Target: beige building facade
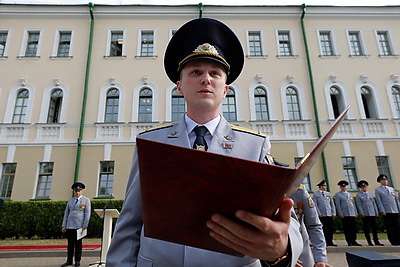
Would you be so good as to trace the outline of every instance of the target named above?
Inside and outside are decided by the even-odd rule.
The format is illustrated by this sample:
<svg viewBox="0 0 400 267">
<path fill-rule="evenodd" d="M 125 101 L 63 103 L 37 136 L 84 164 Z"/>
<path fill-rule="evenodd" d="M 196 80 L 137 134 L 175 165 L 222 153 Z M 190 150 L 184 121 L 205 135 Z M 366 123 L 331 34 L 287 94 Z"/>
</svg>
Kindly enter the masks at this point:
<svg viewBox="0 0 400 267">
<path fill-rule="evenodd" d="M 0 4 L 0 197 L 9 200 L 63 200 L 71 197 L 70 186 L 75 180 L 86 183 L 85 196 L 92 198 L 107 198 L 111 193 L 118 199 L 123 199 L 135 145 L 136 135 L 142 130 L 176 120 L 185 110 L 184 100 L 175 92 L 175 85 L 168 80 L 163 68 L 164 51 L 171 36 L 185 22 L 200 16 L 218 19 L 230 26 L 241 41 L 246 55 L 244 69 L 241 75 L 230 87 L 230 91 L 221 108 L 221 112 L 231 123 L 269 134 L 272 144 L 271 154 L 280 161 L 288 163 L 293 167 L 310 149 L 345 107 L 350 106 L 346 119 L 304 182 L 311 192 L 317 190 L 316 184 L 323 179 L 328 180 L 331 192 L 338 191 L 336 184 L 341 179 L 349 180 L 349 191 L 357 191 L 357 182 L 363 179 L 369 181 L 371 189 L 377 187 L 376 178 L 381 172 L 390 176 L 390 183 L 396 190 L 400 189 L 400 166 L 398 157 L 400 149 L 400 32 L 399 28 L 400 6 L 382 7 L 284 6 L 201 6 L 193 5 L 171 6 L 131 5 L 28 5 Z"/>
</svg>

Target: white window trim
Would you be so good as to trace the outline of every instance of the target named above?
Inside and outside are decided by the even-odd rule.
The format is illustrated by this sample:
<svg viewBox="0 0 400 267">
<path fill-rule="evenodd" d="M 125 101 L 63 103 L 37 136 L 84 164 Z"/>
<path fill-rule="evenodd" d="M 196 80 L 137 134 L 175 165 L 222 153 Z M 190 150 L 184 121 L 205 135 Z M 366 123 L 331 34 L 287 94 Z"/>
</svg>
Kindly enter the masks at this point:
<svg viewBox="0 0 400 267">
<path fill-rule="evenodd" d="M 307 103 L 305 99 L 303 87 L 298 83 L 296 82 L 284 82 L 286 83 L 282 84 L 280 89 L 283 113 L 284 120 L 290 120 L 289 118 L 289 114 L 287 109 L 286 94 L 286 88 L 288 87 L 292 87 L 296 89 L 298 93 L 300 111 L 301 113 L 301 119 L 299 120 L 309 120 L 308 115 L 307 108 L 306 110 Z"/>
<path fill-rule="evenodd" d="M 356 58 L 363 57 L 368 57 L 369 55 L 366 47 L 365 40 L 363 32 L 359 29 L 346 29 L 346 35 L 348 44 L 349 52 L 349 57 L 358 57 Z M 361 55 L 354 55 L 352 52 L 350 40 L 349 35 L 349 33 L 353 33 L 354 32 L 358 32 L 359 38 L 360 38 L 361 48 L 363 52 L 363 54 Z"/>
<path fill-rule="evenodd" d="M 156 56 L 156 46 L 157 42 L 156 37 L 156 29 L 152 28 L 140 28 L 142 29 L 138 29 L 138 37 L 137 50 L 137 54 L 136 58 L 155 58 Z M 148 57 L 141 56 L 141 51 L 142 33 L 146 31 L 152 31 L 153 33 L 153 55 L 151 56 L 146 56 Z"/>
<path fill-rule="evenodd" d="M 98 114 L 97 122 L 100 123 L 104 123 L 105 121 L 105 109 L 106 103 L 107 93 L 109 89 L 115 88 L 119 90 L 119 97 L 118 122 L 123 122 L 124 120 L 124 104 L 125 96 L 124 98 L 125 92 L 124 88 L 121 84 L 112 82 L 106 85 L 101 89 L 100 94 Z"/>
<path fill-rule="evenodd" d="M 340 91 L 343 98 L 344 106 L 345 109 L 348 105 L 349 107 L 348 101 L 349 97 L 348 96 L 348 91 L 347 87 L 341 82 L 337 81 L 334 82 L 330 81 L 324 85 L 325 99 L 328 112 L 328 116 L 329 120 L 335 120 L 335 117 L 332 105 L 330 91 L 331 87 L 335 87 Z M 347 119 L 351 117 L 351 108 L 346 115 Z"/>
<path fill-rule="evenodd" d="M 42 29 L 34 28 L 28 28 L 24 30 L 24 31 L 21 48 L 19 58 L 29 58 L 31 57 L 26 57 L 25 54 L 27 46 L 28 37 L 30 32 L 39 32 L 39 38 L 38 45 L 35 57 L 39 57 L 40 56 L 40 52 L 42 36 Z"/>
<path fill-rule="evenodd" d="M 371 90 L 371 95 L 373 99 L 373 102 L 376 113 L 376 119 L 380 119 L 382 118 L 381 114 L 383 114 L 383 111 L 381 107 L 383 105 L 379 105 L 376 103 L 382 103 L 380 100 L 379 95 L 375 92 L 378 92 L 378 87 L 374 84 L 373 83 L 368 81 L 369 82 L 358 82 L 355 87 L 356 94 L 358 106 L 360 114 L 360 118 L 363 119 L 367 119 L 366 116 L 364 109 L 364 105 L 362 101 L 361 93 L 361 89 L 362 87 L 366 87 Z"/>
<path fill-rule="evenodd" d="M 70 48 L 69 52 L 68 57 L 72 57 L 72 53 L 73 43 L 74 32 L 73 29 L 63 29 L 59 28 L 61 29 L 56 29 L 54 40 L 54 42 L 52 54 L 51 58 L 61 58 L 57 56 L 58 52 L 60 37 L 60 33 L 69 32 L 71 33 Z M 66 57 L 61 57 L 64 58 Z"/>
<path fill-rule="evenodd" d="M 272 100 L 274 99 L 273 92 L 273 90 L 271 86 L 265 82 L 253 82 L 249 87 L 248 94 L 249 92 L 250 113 L 250 117 L 251 121 L 256 121 L 257 119 L 255 107 L 255 101 L 254 90 L 259 87 L 260 87 L 266 90 L 267 94 L 267 101 L 269 116 L 269 120 L 276 120 L 275 108 Z"/>
<path fill-rule="evenodd" d="M 31 119 L 32 108 L 34 96 L 34 88 L 30 84 L 26 84 L 24 85 L 19 85 L 15 86 L 9 91 L 9 95 L 8 99 L 6 113 L 5 111 L 4 123 L 12 123 L 17 95 L 19 91 L 23 89 L 27 89 L 29 93 L 29 97 L 28 102 L 26 114 L 24 123 L 30 123 Z"/>
<path fill-rule="evenodd" d="M 259 29 L 251 28 L 250 29 L 246 29 L 246 34 L 247 52 L 247 57 L 250 58 L 265 58 L 267 57 L 265 45 L 264 38 L 264 34 L 263 30 Z M 252 32 L 256 32 L 260 33 L 261 49 L 262 54 L 260 56 L 250 55 L 250 46 L 249 33 Z"/>
<path fill-rule="evenodd" d="M 394 104 L 394 99 L 392 93 L 392 87 L 395 86 L 399 88 L 400 88 L 400 83 L 397 81 L 389 81 L 386 86 L 386 90 L 387 94 L 390 104 L 390 108 L 392 113 L 392 117 L 396 119 L 400 119 L 400 116 L 397 114 L 395 105 Z"/>
<path fill-rule="evenodd" d="M 61 110 L 59 121 L 58 123 L 65 123 L 66 121 L 66 117 L 68 105 L 68 101 L 69 91 L 68 87 L 66 85 L 59 83 L 61 84 L 56 84 L 50 85 L 46 88 L 45 89 L 43 95 L 41 108 L 39 120 L 39 123 L 47 123 L 47 120 L 49 109 L 50 98 L 53 91 L 57 89 L 61 89 L 63 93 L 63 97 L 62 101 Z"/>
<path fill-rule="evenodd" d="M 295 43 L 294 40 L 293 33 L 292 29 L 288 28 L 277 28 L 279 29 L 275 29 L 276 38 L 277 56 L 279 58 L 294 58 L 299 56 L 296 53 Z M 289 32 L 290 41 L 291 47 L 291 54 L 290 56 L 282 55 L 280 54 L 279 35 L 280 32 Z"/>
<path fill-rule="evenodd" d="M 380 57 L 399 57 L 395 48 L 392 38 L 392 34 L 390 30 L 391 29 L 387 29 L 377 28 L 379 29 L 374 29 L 375 37 L 379 54 Z M 389 46 L 392 52 L 392 55 L 383 55 L 381 50 L 380 49 L 378 36 L 378 32 L 386 32 L 387 34 L 387 35 Z"/>
<path fill-rule="evenodd" d="M 109 30 L 108 28 L 107 37 L 106 50 L 105 54 L 107 58 L 114 58 L 110 55 L 111 49 L 111 41 L 112 33 L 115 32 L 121 32 L 122 30 L 123 38 L 122 49 L 122 53 L 121 57 L 126 57 L 126 30 L 122 28 L 110 28 Z"/>
<path fill-rule="evenodd" d="M 132 110 L 132 122 L 139 122 L 139 101 L 140 91 L 145 88 L 148 88 L 152 90 L 152 122 L 157 122 L 158 120 L 158 115 L 157 117 L 158 111 L 158 100 L 157 96 L 158 94 L 158 90 L 155 84 L 147 82 L 145 82 L 138 84 L 133 90 L 133 102 L 131 103 L 134 103 Z"/>
<path fill-rule="evenodd" d="M 177 32 L 176 31 L 179 29 L 177 28 L 170 28 L 169 31 L 169 41 L 171 39 L 173 35 L 173 31 Z"/>
<path fill-rule="evenodd" d="M 334 34 L 334 32 L 332 29 L 328 28 L 319 28 L 316 30 L 317 36 L 317 37 L 320 53 L 320 57 L 323 58 L 330 58 L 334 57 L 336 58 L 340 57 L 337 50 Z M 333 55 L 329 56 L 330 55 L 323 55 L 322 51 L 321 38 L 320 34 L 322 33 L 329 33 L 331 40 L 332 49 Z"/>
<path fill-rule="evenodd" d="M 7 58 L 8 56 L 8 51 L 9 43 L 11 32 L 11 30 L 9 29 L 4 28 L 0 28 L 0 32 L 3 33 L 7 33 L 7 37 L 5 46 L 4 51 L 4 53 L 2 57 L 0 57 L 0 59 L 3 58 Z"/>
<path fill-rule="evenodd" d="M 239 87 L 238 84 L 234 83 L 230 84 L 229 87 L 233 89 L 235 93 L 236 115 L 236 121 L 241 121 L 243 120 L 242 107 L 242 101 L 241 92 Z M 222 117 L 223 115 L 222 116 L 223 113 L 222 103 L 221 101 L 220 108 L 220 113 Z"/>
</svg>

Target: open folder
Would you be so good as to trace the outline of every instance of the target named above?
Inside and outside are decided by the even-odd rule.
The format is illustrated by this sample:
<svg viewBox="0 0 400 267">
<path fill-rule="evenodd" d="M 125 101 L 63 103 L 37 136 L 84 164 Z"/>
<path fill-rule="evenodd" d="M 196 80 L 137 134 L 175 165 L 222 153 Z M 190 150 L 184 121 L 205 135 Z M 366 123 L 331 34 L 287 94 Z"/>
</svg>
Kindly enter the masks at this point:
<svg viewBox="0 0 400 267">
<path fill-rule="evenodd" d="M 144 226 L 144 235 L 148 237 L 238 256 L 242 255 L 210 237 L 206 222 L 215 212 L 237 221 L 234 213 L 240 209 L 246 210 L 267 217 L 272 218 L 284 197 L 294 193 L 314 164 L 344 118 L 349 108 L 347 108 L 336 120 L 308 154 L 293 168 L 283 167 L 207 152 L 137 138 L 140 177 Z"/>
</svg>

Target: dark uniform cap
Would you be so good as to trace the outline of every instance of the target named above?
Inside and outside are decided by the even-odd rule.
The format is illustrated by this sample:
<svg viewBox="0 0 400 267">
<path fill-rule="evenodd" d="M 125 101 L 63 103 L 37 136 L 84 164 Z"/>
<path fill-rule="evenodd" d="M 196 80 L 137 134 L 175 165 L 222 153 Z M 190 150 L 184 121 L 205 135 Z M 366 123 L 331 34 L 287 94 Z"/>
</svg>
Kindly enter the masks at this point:
<svg viewBox="0 0 400 267">
<path fill-rule="evenodd" d="M 227 74 L 227 79 L 226 84 L 230 84 L 238 77 L 242 70 L 244 62 L 244 56 L 243 49 L 239 40 L 235 34 L 228 26 L 217 20 L 209 18 L 200 18 L 189 21 L 178 29 L 171 39 L 166 49 L 164 60 L 164 68 L 170 80 L 175 84 L 180 78 L 180 72 L 185 64 L 190 61 L 197 59 L 209 59 L 221 63 L 224 67 Z"/>
<path fill-rule="evenodd" d="M 358 183 L 358 187 L 360 187 L 360 188 L 364 186 L 368 186 L 370 184 L 368 182 L 364 180 L 360 180 Z"/>
<path fill-rule="evenodd" d="M 349 183 L 345 180 L 340 180 L 337 185 L 343 187 L 348 185 Z"/>
<path fill-rule="evenodd" d="M 380 180 L 385 179 L 387 179 L 387 176 L 385 174 L 381 174 L 377 177 L 377 181 L 379 184 Z"/>
<path fill-rule="evenodd" d="M 72 189 L 77 190 L 85 189 L 85 185 L 81 182 L 78 182 L 74 183 L 71 187 Z"/>
<path fill-rule="evenodd" d="M 326 185 L 326 181 L 324 180 L 321 181 L 321 182 L 316 185 L 318 186 L 322 186 Z"/>
</svg>

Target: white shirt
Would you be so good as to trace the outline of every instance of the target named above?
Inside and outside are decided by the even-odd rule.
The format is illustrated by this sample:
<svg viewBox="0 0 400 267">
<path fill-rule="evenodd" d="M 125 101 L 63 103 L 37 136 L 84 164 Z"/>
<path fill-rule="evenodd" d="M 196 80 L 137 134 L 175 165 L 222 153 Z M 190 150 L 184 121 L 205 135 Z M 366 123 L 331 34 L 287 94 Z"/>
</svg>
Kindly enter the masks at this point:
<svg viewBox="0 0 400 267">
<path fill-rule="evenodd" d="M 212 144 L 211 143 L 212 138 L 219 123 L 221 118 L 218 116 L 214 119 L 204 124 L 199 124 L 194 121 L 185 114 L 185 120 L 189 139 L 191 146 L 193 146 L 196 136 L 196 135 L 193 130 L 197 125 L 201 126 L 205 126 L 208 130 L 208 131 L 205 136 L 205 139 L 208 145 Z"/>
</svg>

